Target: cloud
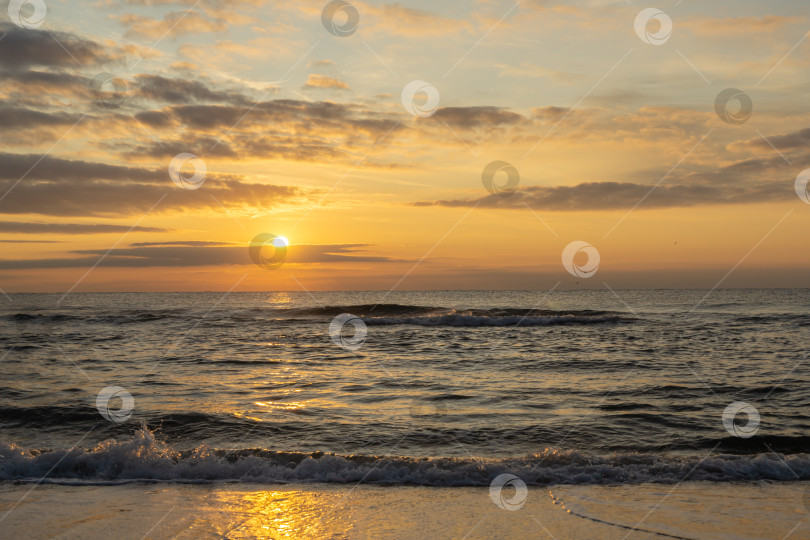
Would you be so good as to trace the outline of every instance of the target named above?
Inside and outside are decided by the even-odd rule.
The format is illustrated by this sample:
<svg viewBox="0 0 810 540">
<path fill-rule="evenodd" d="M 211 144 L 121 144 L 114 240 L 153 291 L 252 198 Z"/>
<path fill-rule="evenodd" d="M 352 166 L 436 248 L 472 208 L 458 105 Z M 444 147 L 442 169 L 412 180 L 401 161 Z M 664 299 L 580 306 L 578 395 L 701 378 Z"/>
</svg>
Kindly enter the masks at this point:
<svg viewBox="0 0 810 540">
<path fill-rule="evenodd" d="M 0 221 L 0 232 L 23 234 L 96 234 L 136 232 L 163 233 L 172 231 L 166 228 L 137 226 L 133 227 L 121 225 L 105 224 L 85 224 L 63 223 L 40 223 Z"/>
<path fill-rule="evenodd" d="M 163 185 L 134 184 L 110 182 L 96 182 L 78 186 L 70 182 L 57 181 L 30 183 L 23 182 L 10 191 L 0 205 L 0 214 L 34 214 L 69 217 L 95 216 L 116 217 L 145 214 L 152 207 L 156 213 L 172 211 L 214 211 L 221 214 L 221 205 L 227 208 L 240 208 L 250 212 L 260 208 L 264 211 L 305 200 L 299 189 L 283 186 L 244 183 L 236 181 L 206 184 L 204 189 L 193 191 L 184 191 L 173 186 L 168 179 Z M 8 184 L 2 184 L 1 188 L 5 193 L 12 187 Z"/>
<path fill-rule="evenodd" d="M 554 106 L 546 106 L 544 107 L 531 108 L 531 112 L 533 116 L 544 121 L 558 121 L 573 111 L 569 108 Z"/>
<path fill-rule="evenodd" d="M 394 116 L 381 115 L 354 104 L 344 104 L 324 101 L 314 102 L 284 99 L 255 103 L 249 107 L 218 105 L 184 105 L 171 107 L 170 111 L 189 127 L 214 129 L 218 131 L 222 128 L 231 129 L 239 122 L 238 128 L 254 126 L 266 132 L 268 125 L 277 130 L 284 129 L 298 133 L 315 134 L 320 137 L 334 133 L 344 134 L 348 131 L 361 131 L 376 137 L 388 131 L 394 124 Z"/>
<path fill-rule="evenodd" d="M 348 84 L 336 78 L 330 76 L 317 74 L 310 74 L 305 84 L 305 88 L 334 89 L 348 90 L 349 88 Z"/>
<path fill-rule="evenodd" d="M 27 153 L 56 141 L 71 128 L 69 141 L 91 136 L 96 147 L 128 160 L 172 157 L 180 152 L 190 151 L 202 156 L 233 159 L 255 157 L 296 161 L 349 162 L 356 158 L 352 148 L 371 144 L 397 125 L 398 115 L 356 103 L 346 104 L 292 100 L 255 101 L 255 94 L 268 94 L 260 86 L 233 79 L 217 84 L 192 72 L 183 77 L 169 77 L 151 74 L 118 75 L 128 82 L 125 100 L 113 107 L 101 108 L 89 85 L 98 71 L 119 71 L 112 67 L 102 69 L 99 65 L 126 57 L 126 48 L 59 32 L 53 34 L 57 41 L 44 31 L 27 31 L 5 24 L 8 34 L 0 43 L 0 66 L 6 65 L 4 86 L 0 93 L 0 139 L 7 149 L 18 148 Z M 313 74 L 308 81 L 309 88 L 345 89 L 349 86 L 335 77 Z M 134 4 L 153 6 L 187 5 L 191 2 L 151 1 Z M 227 4 L 204 0 L 199 6 L 208 9 L 230 9 Z M 76 61 L 66 54 L 59 41 L 75 56 Z M 85 74 L 82 65 L 98 68 Z M 104 138 L 95 137 L 101 131 L 112 135 Z M 15 175 L 22 176 L 24 172 L 15 167 Z M 366 165 L 375 166 L 375 160 L 368 160 Z M 20 46 L 14 51 L 9 45 Z"/>
<path fill-rule="evenodd" d="M 806 149 L 810 144 L 810 128 L 807 128 L 786 134 L 767 135 L 767 138 L 759 137 L 754 138 L 743 141 L 737 141 L 727 146 L 729 150 L 735 151 L 758 150 L 772 152 L 773 150 L 772 145 L 780 150 Z"/>
<path fill-rule="evenodd" d="M 159 110 L 138 112 L 134 118 L 153 129 L 172 129 L 172 137 L 158 140 L 116 141 L 111 149 L 117 149 L 125 158 L 164 158 L 188 151 L 204 157 L 280 159 L 295 161 L 319 162 L 351 161 L 353 146 L 370 144 L 388 133 L 387 140 L 392 140 L 393 132 L 406 128 L 398 123 L 397 115 L 377 113 L 361 105 L 280 99 L 263 102 L 255 102 L 248 106 L 216 104 L 199 104 L 173 105 Z M 183 127 L 187 130 L 180 138 L 174 134 Z"/>
<path fill-rule="evenodd" d="M 116 17 L 119 22 L 128 28 L 124 36 L 131 38 L 144 38 L 154 40 L 158 40 L 164 37 L 175 37 L 186 34 L 194 34 L 210 32 L 221 32 L 229 28 L 224 20 L 211 18 L 198 11 L 189 9 L 187 10 L 171 12 L 164 15 L 163 19 L 156 19 L 134 14 L 123 14 Z"/>
<path fill-rule="evenodd" d="M 23 29 L 9 23 L 0 23 L 0 34 L 5 35 L 0 44 L 0 66 L 7 69 L 17 69 L 34 66 L 63 67 L 74 67 L 95 66 L 121 59 L 120 54 L 113 54 L 110 49 L 96 42 L 85 39 L 66 32 Z"/>
<path fill-rule="evenodd" d="M 134 117 L 136 120 L 153 128 L 167 128 L 174 124 L 174 117 L 169 112 L 163 111 L 143 111 L 135 114 Z"/>
<path fill-rule="evenodd" d="M 88 96 L 88 87 L 91 79 L 83 76 L 62 71 L 30 71 L 14 70 L 3 72 L 4 86 L 3 90 L 6 96 L 17 98 L 24 96 L 30 99 L 33 95 L 41 98 L 37 101 L 44 101 L 55 96 L 84 97 Z M 20 96 L 13 96 L 13 92 L 18 92 Z"/>
<path fill-rule="evenodd" d="M 145 158 L 167 160 L 182 152 L 189 152 L 205 158 L 227 158 L 234 159 L 240 156 L 228 142 L 211 137 L 189 134 L 181 139 L 170 139 L 154 140 L 137 144 L 137 146 L 132 146 L 125 143 L 119 145 L 113 144 L 106 147 L 122 151 L 124 158 Z"/>
<path fill-rule="evenodd" d="M 171 112 L 184 124 L 189 127 L 197 129 L 215 129 L 221 127 L 232 127 L 238 123 L 242 117 L 248 118 L 244 114 L 250 112 L 248 108 L 243 108 L 215 105 L 184 105 L 171 108 Z"/>
<path fill-rule="evenodd" d="M 572 186 L 526 186 L 509 195 L 486 195 L 479 198 L 414 202 L 415 206 L 470 207 L 524 210 L 528 207 L 534 210 L 560 211 L 617 210 L 633 208 L 640 201 L 643 208 L 688 207 L 717 204 L 735 204 L 790 200 L 793 196 L 792 187 L 779 184 L 765 183 L 750 186 L 666 185 L 657 186 L 623 182 L 590 182 Z"/>
<path fill-rule="evenodd" d="M 179 242 L 174 245 L 143 246 L 114 249 L 75 250 L 70 252 L 74 257 L 34 259 L 0 260 L 0 267 L 7 270 L 70 268 L 84 268 L 93 266 L 127 268 L 166 267 L 192 267 L 226 265 L 253 265 L 248 252 L 247 241 L 243 246 L 199 245 L 189 245 L 189 242 Z M 365 244 L 339 244 L 337 245 L 293 245 L 289 246 L 285 264 L 410 262 L 405 260 L 379 256 L 370 256 L 359 253 L 370 247 Z"/>
<path fill-rule="evenodd" d="M 507 111 L 501 108 L 490 106 L 477 106 L 473 107 L 448 107 L 440 108 L 434 115 L 434 117 L 447 123 L 454 127 L 465 129 L 469 129 L 483 127 L 496 127 L 504 125 L 512 125 L 517 124 L 523 121 L 524 117 L 519 114 Z"/>
<path fill-rule="evenodd" d="M 248 105 L 252 101 L 240 93 L 214 90 L 202 82 L 197 80 L 170 78 L 155 75 L 141 74 L 136 77 L 137 90 L 139 95 L 148 99 L 163 103 L 187 104 L 191 101 L 205 103 L 228 103 L 238 105 Z"/>
<path fill-rule="evenodd" d="M 256 208 L 268 209 L 306 201 L 310 192 L 294 187 L 245 182 L 241 176 L 209 173 L 203 188 L 193 191 L 181 190 L 172 184 L 166 169 L 160 170 L 69 160 L 47 156 L 6 154 L 0 153 L 0 192 L 5 194 L 0 204 L 0 214 L 34 214 L 58 216 L 124 216 L 142 214 L 154 206 L 156 213 L 173 210 L 202 211 L 221 211 L 221 206 L 247 209 Z"/>
<path fill-rule="evenodd" d="M 66 181 L 79 181 L 84 182 L 96 180 L 130 180 L 147 181 L 156 183 L 162 182 L 165 177 L 165 173 L 143 168 L 115 165 L 77 160 L 71 160 L 50 156 L 43 157 L 35 154 L 13 154 L 0 152 L 0 180 L 16 180 L 24 176 L 29 180 Z"/>
<path fill-rule="evenodd" d="M 0 130 L 5 131 L 16 131 L 22 128 L 36 128 L 60 126 L 69 126 L 77 123 L 83 115 L 60 112 L 51 113 L 35 110 L 0 104 L 0 118 L 2 118 L 2 122 L 0 122 Z"/>
<path fill-rule="evenodd" d="M 48 244 L 61 243 L 57 241 L 35 240 L 12 240 L 0 239 L 0 243 L 13 244 Z"/>
<path fill-rule="evenodd" d="M 131 243 L 130 246 L 134 248 L 139 247 L 215 247 L 239 245 L 234 242 L 197 241 L 171 241 L 169 242 L 149 242 Z"/>
</svg>

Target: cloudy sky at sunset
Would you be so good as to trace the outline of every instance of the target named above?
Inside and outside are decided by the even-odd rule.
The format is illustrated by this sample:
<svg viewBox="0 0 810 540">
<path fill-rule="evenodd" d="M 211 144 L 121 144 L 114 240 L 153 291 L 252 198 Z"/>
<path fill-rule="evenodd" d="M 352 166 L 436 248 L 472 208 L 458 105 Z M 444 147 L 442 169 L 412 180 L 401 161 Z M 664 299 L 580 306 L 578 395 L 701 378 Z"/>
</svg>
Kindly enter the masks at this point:
<svg viewBox="0 0 810 540">
<path fill-rule="evenodd" d="M 0 287 L 3 291 L 284 290 L 603 288 L 659 287 L 810 286 L 810 256 L 804 244 L 810 225 L 810 207 L 797 196 L 795 180 L 810 164 L 810 15 L 805 1 L 685 0 L 648 4 L 636 1 L 470 0 L 351 3 L 359 18 L 356 30 L 343 37 L 329 32 L 322 19 L 325 1 L 125 0 L 44 0 L 48 12 L 37 26 L 33 5 L 22 5 L 22 19 L 14 20 L 3 7 L 0 25 L 0 138 Z M 560 262 L 563 249 L 573 241 L 588 242 L 600 252 L 599 272 L 586 280 L 571 276 Z M 285 264 L 269 271 L 250 261 L 248 243 L 263 232 L 288 238 Z M 207 168 L 201 187 L 187 190 L 173 182 L 168 169 L 174 156 L 195 154 Z M 482 183 L 482 170 L 494 160 L 509 163 L 519 175 L 519 187 L 511 194 L 490 193 Z M 641 9 L 660 8 L 672 22 L 672 34 L 657 43 L 661 21 L 649 21 L 647 44 L 633 26 Z M 754 106 L 748 118 L 743 100 L 728 103 L 726 122 L 716 110 L 716 97 L 728 88 L 741 90 Z M 404 105 L 402 91 L 413 81 L 425 81 L 440 100 L 437 108 L 420 92 Z M 351 9 L 334 13 L 335 29 L 351 26 Z M 194 159 L 180 171 L 187 179 L 194 171 Z"/>
</svg>

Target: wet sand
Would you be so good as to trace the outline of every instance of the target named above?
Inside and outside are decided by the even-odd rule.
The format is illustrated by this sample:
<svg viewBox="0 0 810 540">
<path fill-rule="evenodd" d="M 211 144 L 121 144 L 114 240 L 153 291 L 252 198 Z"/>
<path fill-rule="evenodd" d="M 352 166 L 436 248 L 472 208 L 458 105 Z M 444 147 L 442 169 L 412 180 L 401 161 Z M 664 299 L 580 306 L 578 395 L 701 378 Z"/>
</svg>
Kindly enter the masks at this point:
<svg viewBox="0 0 810 540">
<path fill-rule="evenodd" d="M 11 538 L 316 538 L 370 539 L 375 538 L 575 538 L 636 539 L 676 537 L 687 538 L 810 538 L 810 516 L 805 508 L 810 483 L 719 484 L 695 482 L 677 486 L 657 484 L 613 486 L 558 486 L 548 489 L 531 486 L 522 509 L 512 511 L 501 509 L 492 502 L 487 488 L 436 488 L 397 486 L 295 485 L 255 485 L 237 484 L 191 485 L 140 483 L 115 486 L 83 486 L 11 484 L 0 486 L 0 517 L 10 511 L 0 524 L 4 537 Z"/>
</svg>

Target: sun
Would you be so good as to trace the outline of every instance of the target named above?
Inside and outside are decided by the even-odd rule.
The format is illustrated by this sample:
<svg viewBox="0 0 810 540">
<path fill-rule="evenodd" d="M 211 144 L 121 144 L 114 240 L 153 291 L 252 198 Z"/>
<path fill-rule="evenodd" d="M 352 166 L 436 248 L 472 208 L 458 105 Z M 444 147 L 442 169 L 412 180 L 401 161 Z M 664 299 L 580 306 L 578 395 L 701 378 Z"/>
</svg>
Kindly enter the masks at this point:
<svg viewBox="0 0 810 540">
<path fill-rule="evenodd" d="M 275 247 L 287 247 L 289 244 L 289 240 L 284 236 L 278 236 L 274 238 L 272 242 Z"/>
</svg>

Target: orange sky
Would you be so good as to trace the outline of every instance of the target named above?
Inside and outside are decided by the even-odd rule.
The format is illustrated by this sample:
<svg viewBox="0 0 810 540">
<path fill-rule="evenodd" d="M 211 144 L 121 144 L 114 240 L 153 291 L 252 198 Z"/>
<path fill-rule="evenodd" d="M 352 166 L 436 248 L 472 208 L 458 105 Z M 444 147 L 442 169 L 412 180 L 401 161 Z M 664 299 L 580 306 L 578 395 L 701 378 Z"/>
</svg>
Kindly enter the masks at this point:
<svg viewBox="0 0 810 540">
<path fill-rule="evenodd" d="M 721 1 L 711 4 L 665 2 L 651 13 L 623 2 L 412 2 L 390 4 L 299 2 L 280 7 L 274 1 L 134 0 L 124 3 L 91 0 L 78 11 L 72 3 L 49 1 L 42 21 L 31 8 L 0 25 L 0 68 L 3 72 L 0 168 L 0 287 L 3 291 L 214 290 L 502 289 L 603 287 L 809 287 L 810 261 L 802 241 L 810 224 L 810 205 L 796 178 L 810 166 L 810 112 L 806 80 L 810 22 L 800 2 Z M 247 252 L 250 240 L 263 232 L 289 239 L 285 263 L 271 270 L 256 265 Z M 599 254 L 599 270 L 584 278 L 566 270 L 563 249 L 576 240 L 590 244 Z M 506 194 L 506 168 L 487 181 L 481 174 L 494 161 L 506 163 L 518 187 Z M 180 166 L 172 171 L 172 159 L 185 153 L 199 157 Z M 572 265 L 582 268 L 589 260 L 581 252 Z"/>
</svg>

